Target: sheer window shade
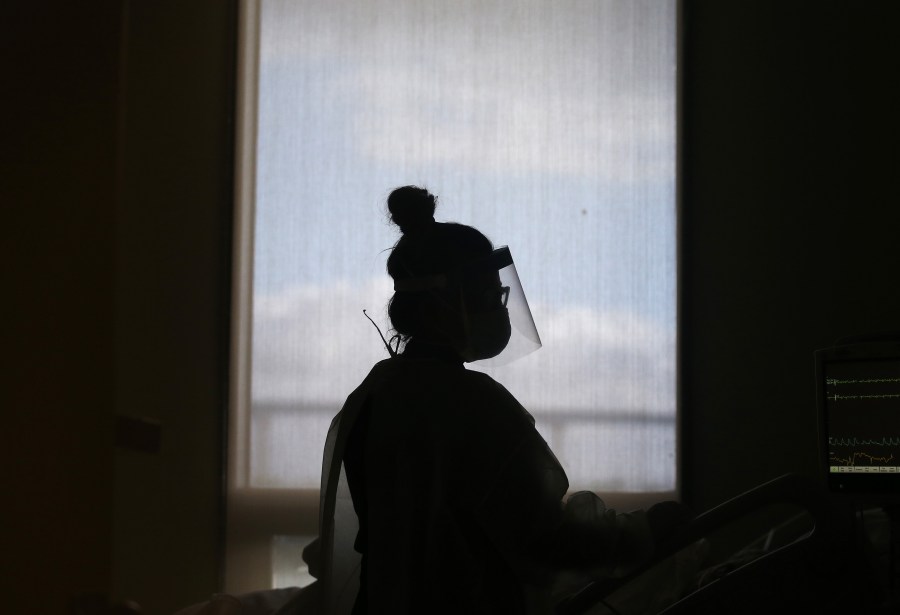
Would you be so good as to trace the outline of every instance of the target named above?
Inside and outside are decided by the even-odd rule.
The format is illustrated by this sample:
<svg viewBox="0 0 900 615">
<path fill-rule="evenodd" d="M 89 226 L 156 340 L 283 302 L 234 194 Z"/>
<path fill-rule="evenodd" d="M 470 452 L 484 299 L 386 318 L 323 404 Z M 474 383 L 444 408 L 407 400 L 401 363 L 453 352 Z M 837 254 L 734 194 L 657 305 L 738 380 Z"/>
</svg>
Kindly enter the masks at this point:
<svg viewBox="0 0 900 615">
<path fill-rule="evenodd" d="M 317 498 L 324 434 L 347 394 L 386 353 L 363 308 L 386 330 L 391 285 L 384 268 L 387 251 L 399 237 L 387 218 L 384 201 L 391 188 L 409 183 L 424 185 L 440 197 L 436 218 L 475 225 L 498 245 L 510 245 L 545 348 L 509 366 L 490 370 L 528 409 L 569 474 L 572 487 L 603 492 L 672 492 L 676 477 L 675 378 L 676 337 L 675 160 L 675 1 L 640 2 L 347 0 L 329 2 L 267 1 L 244 5 L 243 156 L 243 261 L 239 276 L 236 384 L 229 481 L 232 507 L 261 494 L 298 501 L 298 514 L 315 515 L 311 499 Z M 265 523 L 266 505 L 245 517 L 267 535 L 314 532 Z"/>
</svg>

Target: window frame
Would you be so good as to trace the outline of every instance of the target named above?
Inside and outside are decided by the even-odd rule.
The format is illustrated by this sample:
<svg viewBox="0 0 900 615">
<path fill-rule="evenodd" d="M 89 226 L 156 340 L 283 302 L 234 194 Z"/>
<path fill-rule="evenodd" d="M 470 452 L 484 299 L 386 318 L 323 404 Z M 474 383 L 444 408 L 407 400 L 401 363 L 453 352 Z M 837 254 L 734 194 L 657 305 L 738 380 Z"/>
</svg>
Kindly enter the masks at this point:
<svg viewBox="0 0 900 615">
<path fill-rule="evenodd" d="M 277 535 L 315 536 L 318 532 L 319 489 L 261 488 L 250 486 L 249 458 L 251 407 L 254 245 L 257 173 L 256 160 L 258 125 L 258 98 L 261 0 L 239 0 L 238 21 L 235 162 L 235 193 L 230 367 L 226 462 L 226 535 L 223 591 L 238 594 L 270 587 L 272 583 L 272 538 Z M 683 0 L 673 0 L 675 4 L 675 176 L 674 181 L 676 285 L 675 410 L 675 484 L 673 492 L 604 493 L 604 500 L 611 507 L 623 510 L 641 509 L 664 499 L 678 499 L 683 490 L 684 456 L 684 431 L 682 427 L 682 271 L 682 168 L 683 82 Z"/>
</svg>

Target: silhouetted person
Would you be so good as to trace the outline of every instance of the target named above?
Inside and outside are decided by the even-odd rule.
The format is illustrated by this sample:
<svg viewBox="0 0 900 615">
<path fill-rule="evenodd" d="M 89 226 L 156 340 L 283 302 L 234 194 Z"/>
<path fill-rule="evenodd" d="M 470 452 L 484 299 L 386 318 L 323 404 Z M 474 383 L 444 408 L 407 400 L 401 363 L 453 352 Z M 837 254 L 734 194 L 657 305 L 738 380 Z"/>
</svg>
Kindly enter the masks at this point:
<svg viewBox="0 0 900 615">
<path fill-rule="evenodd" d="M 492 358 L 512 349 L 520 354 L 540 346 L 508 249 L 496 249 L 482 233 L 466 225 L 434 222 L 435 198 L 422 188 L 409 186 L 395 189 L 388 198 L 389 213 L 403 234 L 388 258 L 387 269 L 396 286 L 388 309 L 398 353 L 377 364 L 350 397 L 330 429 L 325 456 L 321 550 L 310 564 L 321 573 L 329 612 L 340 612 L 353 603 L 353 614 L 460 613 L 525 613 L 550 611 L 548 590 L 555 571 L 571 568 L 614 574 L 639 564 L 653 552 L 655 535 L 683 519 L 683 511 L 671 505 L 654 509 L 650 523 L 643 512 L 623 516 L 607 509 L 594 494 L 580 493 L 562 502 L 569 485 L 564 471 L 534 426 L 534 420 L 505 388 L 483 373 L 465 369 L 464 363 Z M 360 574 L 357 594 L 346 581 L 357 562 Z M 346 539 L 358 518 L 358 530 L 352 543 Z M 352 512 L 348 508 L 347 487 L 352 498 Z"/>
</svg>

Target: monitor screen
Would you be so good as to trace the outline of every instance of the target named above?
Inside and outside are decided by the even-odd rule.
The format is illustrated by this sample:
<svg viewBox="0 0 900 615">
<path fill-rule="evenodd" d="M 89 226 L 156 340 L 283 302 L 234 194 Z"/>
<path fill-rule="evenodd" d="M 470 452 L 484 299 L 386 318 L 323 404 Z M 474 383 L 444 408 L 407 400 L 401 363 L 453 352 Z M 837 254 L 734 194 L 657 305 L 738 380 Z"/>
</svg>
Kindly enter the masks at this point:
<svg viewBox="0 0 900 615">
<path fill-rule="evenodd" d="M 883 493 L 896 491 L 900 485 L 900 346 L 893 344 L 882 345 L 861 344 L 838 347 L 817 352 L 817 368 L 821 455 L 828 485 L 834 491 L 853 493 Z"/>
</svg>

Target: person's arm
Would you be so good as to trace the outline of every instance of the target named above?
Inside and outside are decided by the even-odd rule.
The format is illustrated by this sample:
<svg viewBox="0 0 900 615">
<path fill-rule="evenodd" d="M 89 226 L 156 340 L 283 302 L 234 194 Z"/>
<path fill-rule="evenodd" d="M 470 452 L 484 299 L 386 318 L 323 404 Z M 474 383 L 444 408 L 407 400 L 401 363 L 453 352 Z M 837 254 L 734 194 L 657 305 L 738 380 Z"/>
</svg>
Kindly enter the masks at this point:
<svg viewBox="0 0 900 615">
<path fill-rule="evenodd" d="M 653 553 L 655 543 L 651 526 L 646 513 L 640 510 L 628 513 L 618 513 L 614 510 L 608 509 L 602 499 L 593 492 L 583 491 L 572 494 L 563 505 L 558 524 L 545 539 L 547 557 L 560 569 L 589 569 L 599 575 L 618 576 L 626 573 L 648 559 Z"/>
</svg>

